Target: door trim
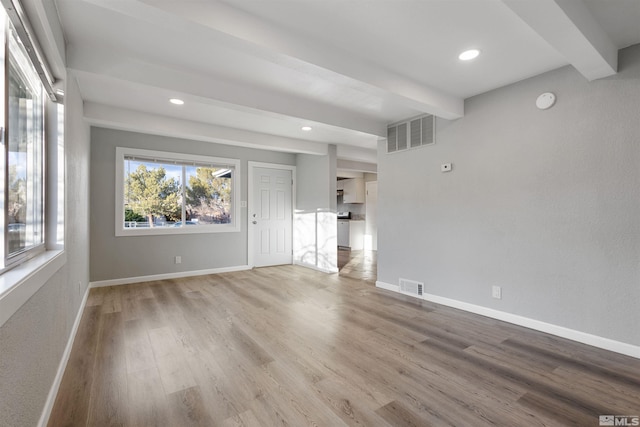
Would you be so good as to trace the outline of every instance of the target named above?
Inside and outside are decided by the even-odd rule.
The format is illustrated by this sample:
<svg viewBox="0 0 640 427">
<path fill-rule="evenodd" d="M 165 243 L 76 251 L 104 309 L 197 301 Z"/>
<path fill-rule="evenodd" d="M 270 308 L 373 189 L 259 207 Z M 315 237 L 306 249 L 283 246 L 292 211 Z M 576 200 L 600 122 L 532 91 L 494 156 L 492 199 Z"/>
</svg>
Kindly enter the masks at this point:
<svg viewBox="0 0 640 427">
<path fill-rule="evenodd" d="M 250 213 L 253 191 L 253 181 L 255 168 L 265 168 L 281 170 L 290 170 L 292 175 L 291 197 L 292 195 L 291 203 L 292 201 L 291 212 L 292 216 L 291 245 L 292 249 L 295 236 L 295 228 L 293 222 L 296 203 L 296 166 L 282 164 L 248 161 L 248 181 L 247 204 L 246 218 L 247 240 L 247 265 L 251 268 L 255 268 L 254 255 L 255 246 L 253 229 L 250 225 Z"/>
</svg>

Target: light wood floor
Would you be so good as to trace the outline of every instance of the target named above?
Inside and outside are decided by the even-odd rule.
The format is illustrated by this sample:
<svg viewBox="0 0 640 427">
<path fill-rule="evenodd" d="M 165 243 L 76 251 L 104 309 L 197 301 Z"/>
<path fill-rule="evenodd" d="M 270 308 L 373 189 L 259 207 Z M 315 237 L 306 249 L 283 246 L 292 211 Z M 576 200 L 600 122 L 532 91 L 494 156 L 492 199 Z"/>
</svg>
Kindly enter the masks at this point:
<svg viewBox="0 0 640 427">
<path fill-rule="evenodd" d="M 360 426 L 598 426 L 598 415 L 637 415 L 640 411 L 640 361 L 522 328 L 382 290 L 362 281 L 290 266 L 183 279 L 92 289 L 50 421 L 49 426 L 323 426 L 355 425 Z"/>
<path fill-rule="evenodd" d="M 343 249 L 339 248 L 338 253 L 338 266 L 340 276 L 363 280 L 368 283 L 375 285 L 377 278 L 377 251 L 371 251 Z"/>
</svg>

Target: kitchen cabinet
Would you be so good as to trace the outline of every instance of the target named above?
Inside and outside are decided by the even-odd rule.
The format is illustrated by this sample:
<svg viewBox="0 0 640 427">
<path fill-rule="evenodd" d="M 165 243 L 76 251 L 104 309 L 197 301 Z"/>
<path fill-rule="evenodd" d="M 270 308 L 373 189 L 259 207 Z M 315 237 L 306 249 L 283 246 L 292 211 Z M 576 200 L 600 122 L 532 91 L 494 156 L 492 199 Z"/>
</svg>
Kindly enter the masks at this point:
<svg viewBox="0 0 640 427">
<path fill-rule="evenodd" d="M 365 186 L 363 178 L 355 178 L 343 180 L 343 203 L 365 203 Z"/>
<path fill-rule="evenodd" d="M 337 234 L 338 246 L 345 247 L 349 247 L 353 250 L 360 250 L 364 249 L 364 241 L 365 221 L 345 220 L 338 220 Z"/>
<path fill-rule="evenodd" d="M 345 247 L 349 247 L 349 233 L 350 229 L 349 224 L 349 220 L 338 220 L 337 234 L 338 246 Z"/>
</svg>

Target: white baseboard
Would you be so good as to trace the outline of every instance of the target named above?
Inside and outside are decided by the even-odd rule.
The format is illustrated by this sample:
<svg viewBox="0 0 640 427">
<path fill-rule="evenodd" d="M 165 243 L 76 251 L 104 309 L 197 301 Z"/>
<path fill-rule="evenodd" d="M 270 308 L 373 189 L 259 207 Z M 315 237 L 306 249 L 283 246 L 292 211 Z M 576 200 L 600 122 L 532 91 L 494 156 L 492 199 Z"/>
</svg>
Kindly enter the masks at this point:
<svg viewBox="0 0 640 427">
<path fill-rule="evenodd" d="M 390 284 L 384 282 L 376 281 L 376 287 L 396 292 L 400 292 L 400 288 L 398 285 L 394 285 Z"/>
<path fill-rule="evenodd" d="M 640 346 L 633 345 L 594 335 L 522 316 L 452 299 L 430 294 L 423 294 L 422 299 L 439 304 L 481 315 L 514 324 L 550 334 L 603 349 L 626 355 L 640 359 Z M 377 281 L 376 287 L 409 295 L 399 291 L 399 286 Z"/>
<path fill-rule="evenodd" d="M 110 286 L 130 284 L 151 281 L 170 279 L 189 277 L 213 274 L 248 270 L 251 268 L 247 265 L 240 265 L 242 266 L 237 266 L 198 270 L 170 273 L 134 277 L 114 279 L 90 282 L 90 287 L 92 288 Z"/>
<path fill-rule="evenodd" d="M 299 266 L 312 269 L 318 271 L 325 273 L 331 274 L 339 272 L 338 268 L 330 269 L 325 269 L 317 266 L 313 264 L 309 264 L 304 262 L 298 261 L 293 261 L 293 264 Z"/>
<path fill-rule="evenodd" d="M 85 292 L 72 327 L 68 341 L 64 351 L 53 383 L 48 394 L 40 419 L 38 423 L 38 427 L 46 427 L 48 423 L 61 383 L 71 352 L 73 345 L 87 301 L 90 289 L 88 285 Z"/>
</svg>

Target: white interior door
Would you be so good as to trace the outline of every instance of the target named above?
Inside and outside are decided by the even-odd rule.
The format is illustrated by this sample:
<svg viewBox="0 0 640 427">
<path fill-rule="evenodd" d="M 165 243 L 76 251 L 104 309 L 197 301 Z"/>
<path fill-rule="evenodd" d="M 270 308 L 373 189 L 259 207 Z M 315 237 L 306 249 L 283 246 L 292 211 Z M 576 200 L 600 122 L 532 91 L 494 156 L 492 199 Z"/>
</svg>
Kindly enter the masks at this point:
<svg viewBox="0 0 640 427">
<path fill-rule="evenodd" d="M 249 213 L 249 222 L 250 230 L 253 236 L 253 265 L 257 267 L 287 264 L 292 264 L 292 170 L 263 167 L 253 167 L 252 198 Z"/>
<path fill-rule="evenodd" d="M 377 196 L 378 188 L 378 183 L 376 181 L 366 183 L 366 189 L 365 236 L 365 250 L 377 250 L 377 208 L 378 200 Z"/>
</svg>

